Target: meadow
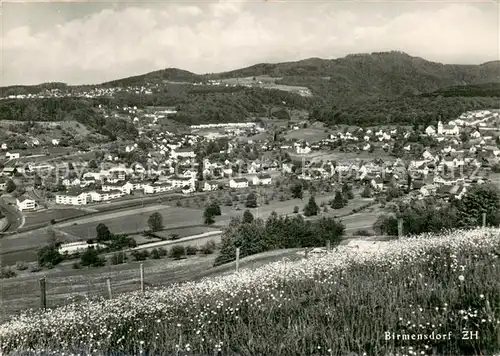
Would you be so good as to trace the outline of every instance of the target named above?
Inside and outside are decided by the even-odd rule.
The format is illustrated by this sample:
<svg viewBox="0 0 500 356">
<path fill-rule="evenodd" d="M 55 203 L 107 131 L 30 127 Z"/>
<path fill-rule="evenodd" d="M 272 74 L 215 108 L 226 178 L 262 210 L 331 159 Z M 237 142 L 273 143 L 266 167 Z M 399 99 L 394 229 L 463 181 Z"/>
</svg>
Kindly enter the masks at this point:
<svg viewBox="0 0 500 356">
<path fill-rule="evenodd" d="M 3 354 L 86 355 L 211 355 L 219 351 L 224 355 L 475 355 L 495 354 L 500 350 L 500 282 L 498 275 L 500 248 L 499 229 L 458 230 L 435 235 L 429 234 L 381 243 L 378 248 L 355 249 L 343 246 L 323 256 L 311 256 L 307 259 L 269 263 L 256 269 L 180 284 L 119 296 L 110 300 L 103 298 L 76 303 L 45 312 L 28 312 L 0 326 Z M 407 335 L 398 339 L 396 335 Z"/>
</svg>

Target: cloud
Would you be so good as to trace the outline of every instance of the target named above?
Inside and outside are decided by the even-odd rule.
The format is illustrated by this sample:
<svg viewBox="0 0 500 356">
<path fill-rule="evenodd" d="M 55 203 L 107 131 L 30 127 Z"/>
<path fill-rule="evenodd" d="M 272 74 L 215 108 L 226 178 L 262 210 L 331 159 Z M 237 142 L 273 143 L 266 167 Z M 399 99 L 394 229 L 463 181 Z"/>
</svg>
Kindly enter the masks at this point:
<svg viewBox="0 0 500 356">
<path fill-rule="evenodd" d="M 498 19 L 491 15 L 492 8 L 481 8 L 468 4 L 441 4 L 439 8 L 429 6 L 413 8 L 397 13 L 378 10 L 378 5 L 365 4 L 361 7 L 347 4 L 340 10 L 331 4 L 218 2 L 192 5 L 167 4 L 157 9 L 133 6 L 117 9 L 107 9 L 35 32 L 26 24 L 2 34 L 1 50 L 3 55 L 2 84 L 31 84 L 48 81 L 61 81 L 75 84 L 100 82 L 168 67 L 176 67 L 200 73 L 228 70 L 268 61 L 286 61 L 312 57 L 332 58 L 354 53 L 396 49 L 432 60 L 457 63 L 486 61 L 498 59 L 499 49 Z"/>
</svg>

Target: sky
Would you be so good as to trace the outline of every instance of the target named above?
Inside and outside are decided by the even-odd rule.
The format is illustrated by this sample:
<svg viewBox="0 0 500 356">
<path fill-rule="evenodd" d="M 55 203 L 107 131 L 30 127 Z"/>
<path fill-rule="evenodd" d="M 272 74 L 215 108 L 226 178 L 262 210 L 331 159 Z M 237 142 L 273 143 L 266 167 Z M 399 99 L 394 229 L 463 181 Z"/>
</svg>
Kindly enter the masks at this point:
<svg viewBox="0 0 500 356">
<path fill-rule="evenodd" d="M 454 64 L 477 64 L 500 59 L 499 0 L 483 1 L 371 1 L 348 0 L 324 1 L 228 1 L 151 1 L 143 2 L 123 1 L 51 2 L 10 0 L 2 2 L 0 10 L 1 39 L 0 44 L 0 86 L 58 81 L 70 84 L 94 84 L 171 67 L 185 69 L 199 74 L 225 71 L 244 67 L 259 63 L 293 61 L 313 57 L 329 59 L 342 57 L 348 54 L 397 50 L 432 61 Z"/>
</svg>

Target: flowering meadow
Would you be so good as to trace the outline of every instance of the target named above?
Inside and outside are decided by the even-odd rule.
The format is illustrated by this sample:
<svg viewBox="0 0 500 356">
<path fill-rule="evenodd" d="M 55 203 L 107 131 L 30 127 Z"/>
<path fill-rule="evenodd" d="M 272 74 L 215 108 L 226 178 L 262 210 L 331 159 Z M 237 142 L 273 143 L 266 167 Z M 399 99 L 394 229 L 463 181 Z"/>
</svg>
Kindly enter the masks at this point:
<svg viewBox="0 0 500 356">
<path fill-rule="evenodd" d="M 111 300 L 99 299 L 69 305 L 44 312 L 31 310 L 0 326 L 3 355 L 281 355 L 492 355 L 500 350 L 500 230 L 483 228 L 474 230 L 456 230 L 438 235 L 430 234 L 386 242 L 379 248 L 359 249 L 342 246 L 328 254 L 292 262 L 286 261 L 272 263 L 254 270 L 243 270 L 234 274 L 137 293 L 121 295 Z M 387 334 L 417 335 L 414 339 L 387 338 Z M 423 338 L 418 335 L 447 334 L 447 338 Z"/>
</svg>

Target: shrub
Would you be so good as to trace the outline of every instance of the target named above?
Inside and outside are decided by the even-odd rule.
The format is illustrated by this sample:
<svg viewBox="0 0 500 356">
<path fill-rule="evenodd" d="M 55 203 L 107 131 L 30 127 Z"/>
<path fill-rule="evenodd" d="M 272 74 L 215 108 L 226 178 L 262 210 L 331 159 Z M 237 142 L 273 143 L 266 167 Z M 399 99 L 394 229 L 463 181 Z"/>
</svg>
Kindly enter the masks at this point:
<svg viewBox="0 0 500 356">
<path fill-rule="evenodd" d="M 79 264 L 81 263 L 75 262 L 74 262 L 72 266 L 73 269 L 80 269 L 83 267 Z"/>
<path fill-rule="evenodd" d="M 185 256 L 186 252 L 184 246 L 180 245 L 181 246 L 173 246 L 170 250 L 170 257 L 174 258 L 175 259 L 180 259 Z"/>
<path fill-rule="evenodd" d="M 131 252 L 131 256 L 133 257 L 135 261 L 142 261 L 146 260 L 149 256 L 149 254 L 147 250 L 140 251 L 136 250 L 135 250 Z"/>
<path fill-rule="evenodd" d="M 8 267 L 5 267 L 0 269 L 0 279 L 6 279 L 16 277 L 17 275 L 15 271 Z"/>
<path fill-rule="evenodd" d="M 206 244 L 202 246 L 201 251 L 201 253 L 206 254 L 204 255 L 212 254 L 214 251 L 216 247 L 215 241 L 211 240 L 206 243 Z"/>
<path fill-rule="evenodd" d="M 160 259 L 161 257 L 157 248 L 155 248 L 151 251 L 150 255 L 152 259 Z"/>
<path fill-rule="evenodd" d="M 38 265 L 31 265 L 29 268 L 29 272 L 34 273 L 39 272 L 41 271 L 41 267 Z"/>
<path fill-rule="evenodd" d="M 28 265 L 23 261 L 17 261 L 16 264 L 16 269 L 20 271 L 22 271 L 28 269 Z"/>
<path fill-rule="evenodd" d="M 371 235 L 373 234 L 368 231 L 364 229 L 359 229 L 361 230 L 357 230 L 354 234 L 356 236 L 373 236 Z"/>
<path fill-rule="evenodd" d="M 197 247 L 193 246 L 187 246 L 185 249 L 186 255 L 196 255 L 198 250 Z"/>
<path fill-rule="evenodd" d="M 164 257 L 168 255 L 168 253 L 166 249 L 162 247 L 161 247 L 159 248 L 158 249 L 158 253 L 160 257 Z"/>
<path fill-rule="evenodd" d="M 294 214 L 299 213 L 299 207 L 297 206 L 296 205 L 293 209 L 293 213 L 296 213 Z"/>
</svg>

